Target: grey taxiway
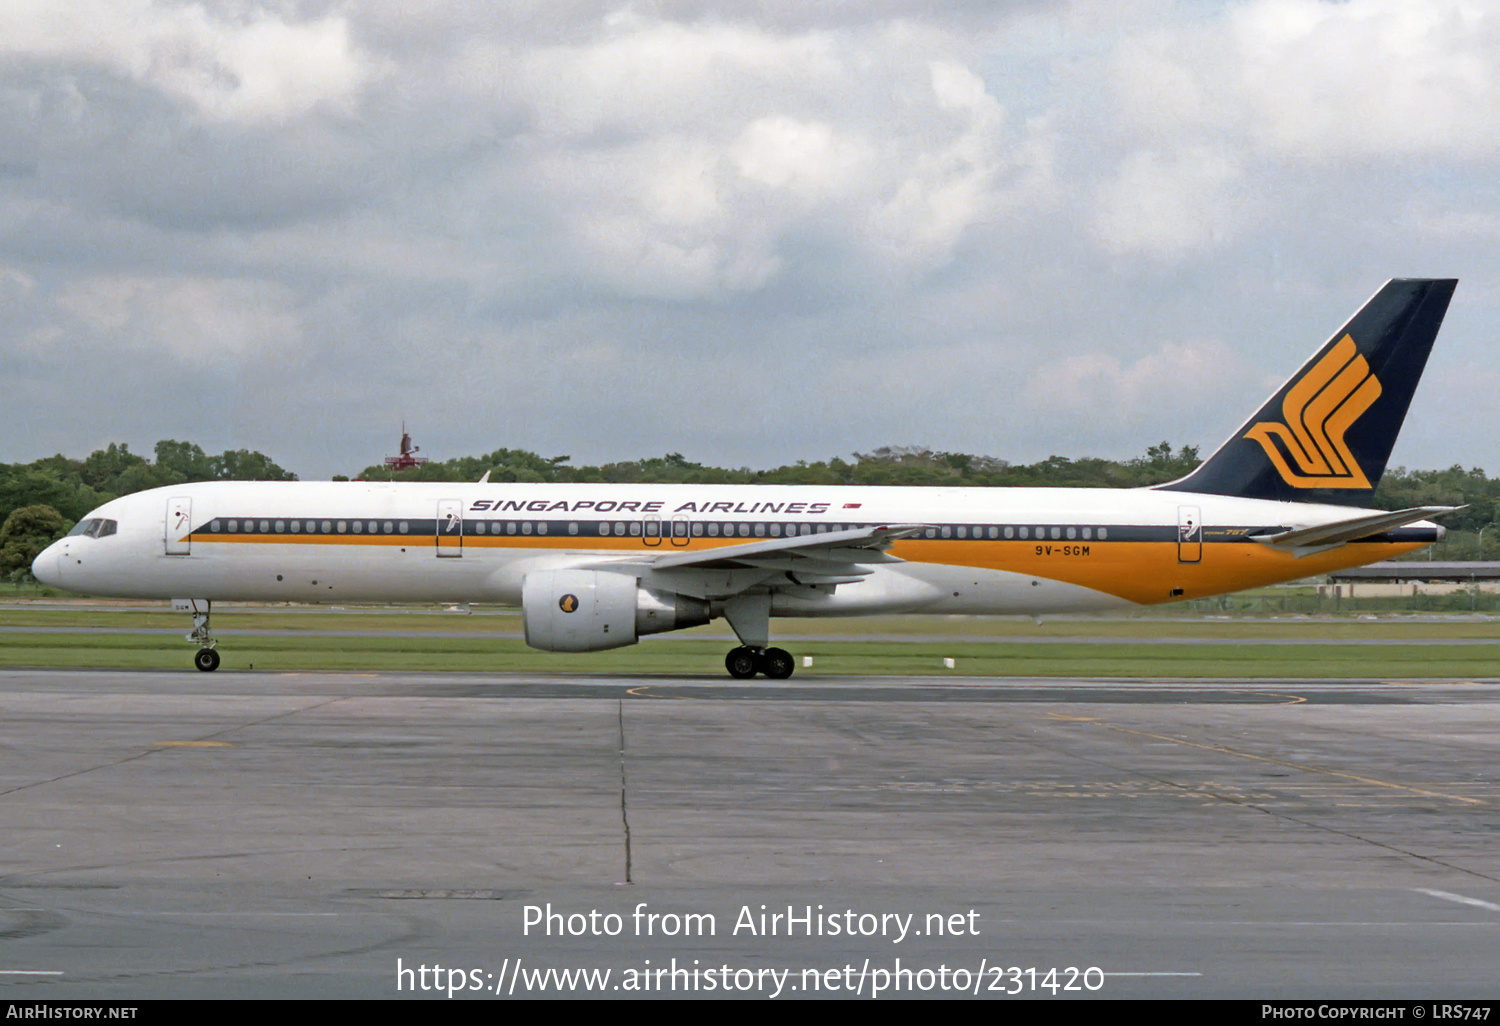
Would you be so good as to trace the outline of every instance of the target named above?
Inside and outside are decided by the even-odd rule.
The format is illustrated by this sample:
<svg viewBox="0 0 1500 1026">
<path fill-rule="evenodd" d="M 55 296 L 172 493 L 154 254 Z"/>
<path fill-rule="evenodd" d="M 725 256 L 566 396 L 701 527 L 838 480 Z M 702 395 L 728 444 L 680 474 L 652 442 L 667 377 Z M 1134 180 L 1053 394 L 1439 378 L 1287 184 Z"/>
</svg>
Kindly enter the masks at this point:
<svg viewBox="0 0 1500 1026">
<path fill-rule="evenodd" d="M 1500 681 L 1075 681 L 806 677 L 779 684 L 688 677 L 618 678 L 491 675 L 4 670 L 0 685 L 0 997 L 11 1000 L 260 997 L 622 996 L 633 993 L 790 998 L 806 995 L 1036 997 L 1495 998 L 1500 946 Z"/>
</svg>

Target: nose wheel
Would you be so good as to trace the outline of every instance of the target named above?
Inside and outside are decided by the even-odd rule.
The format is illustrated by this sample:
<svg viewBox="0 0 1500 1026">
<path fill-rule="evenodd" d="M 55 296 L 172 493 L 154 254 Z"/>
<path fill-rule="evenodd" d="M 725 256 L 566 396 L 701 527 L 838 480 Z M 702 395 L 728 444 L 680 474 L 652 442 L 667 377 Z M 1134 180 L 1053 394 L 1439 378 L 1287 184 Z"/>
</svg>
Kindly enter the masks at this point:
<svg viewBox="0 0 1500 1026">
<path fill-rule="evenodd" d="M 217 643 L 210 630 L 210 612 L 211 604 L 206 600 L 174 600 L 174 611 L 190 611 L 193 616 L 193 630 L 185 637 L 200 648 L 194 657 L 194 666 L 201 672 L 212 672 L 218 668 L 221 661 L 215 647 Z"/>
<path fill-rule="evenodd" d="M 735 679 L 751 679 L 758 673 L 774 680 L 782 680 L 790 678 L 794 672 L 795 662 L 790 653 L 778 648 L 757 649 L 745 646 L 729 651 L 725 661 L 726 669 Z"/>
</svg>

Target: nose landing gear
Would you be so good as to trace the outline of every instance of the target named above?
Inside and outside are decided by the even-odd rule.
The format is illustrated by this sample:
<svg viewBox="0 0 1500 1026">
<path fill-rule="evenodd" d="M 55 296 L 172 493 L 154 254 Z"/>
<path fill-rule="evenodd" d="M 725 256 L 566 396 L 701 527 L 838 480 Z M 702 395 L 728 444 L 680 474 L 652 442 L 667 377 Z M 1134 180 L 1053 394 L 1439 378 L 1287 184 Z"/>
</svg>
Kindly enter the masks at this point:
<svg viewBox="0 0 1500 1026">
<path fill-rule="evenodd" d="M 212 635 L 210 629 L 210 616 L 211 602 L 207 600 L 173 600 L 173 612 L 190 612 L 193 616 L 194 629 L 184 637 L 199 646 L 199 650 L 194 657 L 194 665 L 200 672 L 212 672 L 219 667 L 221 660 L 216 650 L 217 641 Z"/>
</svg>

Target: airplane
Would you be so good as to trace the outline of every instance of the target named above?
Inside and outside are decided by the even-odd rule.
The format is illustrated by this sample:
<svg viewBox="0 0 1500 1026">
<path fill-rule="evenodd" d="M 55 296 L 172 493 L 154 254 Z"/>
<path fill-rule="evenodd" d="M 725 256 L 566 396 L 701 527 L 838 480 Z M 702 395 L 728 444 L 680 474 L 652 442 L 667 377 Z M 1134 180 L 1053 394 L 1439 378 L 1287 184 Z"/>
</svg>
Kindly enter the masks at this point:
<svg viewBox="0 0 1500 1026">
<path fill-rule="evenodd" d="M 557 652 L 597 651 L 635 644 L 641 637 L 726 620 L 740 642 L 724 659 L 731 677 L 785 680 L 794 673 L 793 655 L 771 644 L 771 618 L 884 614 L 1034 614 L 1118 610 L 1218 595 L 1383 560 L 1437 542 L 1445 530 L 1428 520 L 1457 508 L 1432 505 L 1388 512 L 1369 507 L 1457 282 L 1452 279 L 1394 279 L 1385 285 L 1207 460 L 1179 481 L 1132 489 L 488 483 L 276 482 L 192 482 L 127 495 L 102 505 L 34 559 L 33 574 L 48 585 L 93 595 L 172 600 L 174 610 L 192 614 L 197 669 L 215 671 L 221 660 L 209 625 L 213 601 L 498 603 L 521 607 L 527 644 Z"/>
</svg>

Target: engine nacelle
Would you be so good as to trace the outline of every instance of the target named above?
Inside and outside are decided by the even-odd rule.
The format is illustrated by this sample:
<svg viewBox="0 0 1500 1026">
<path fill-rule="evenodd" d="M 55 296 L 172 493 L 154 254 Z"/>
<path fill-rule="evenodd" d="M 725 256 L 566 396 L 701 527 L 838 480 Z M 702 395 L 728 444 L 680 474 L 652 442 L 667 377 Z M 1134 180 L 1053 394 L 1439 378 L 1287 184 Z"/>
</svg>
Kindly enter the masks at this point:
<svg viewBox="0 0 1500 1026">
<path fill-rule="evenodd" d="M 708 603 L 703 599 L 641 587 L 638 578 L 621 573 L 590 570 L 550 570 L 527 574 L 522 580 L 522 607 L 526 644 L 547 651 L 598 651 L 635 644 L 640 636 L 707 624 L 710 618 Z"/>
</svg>

